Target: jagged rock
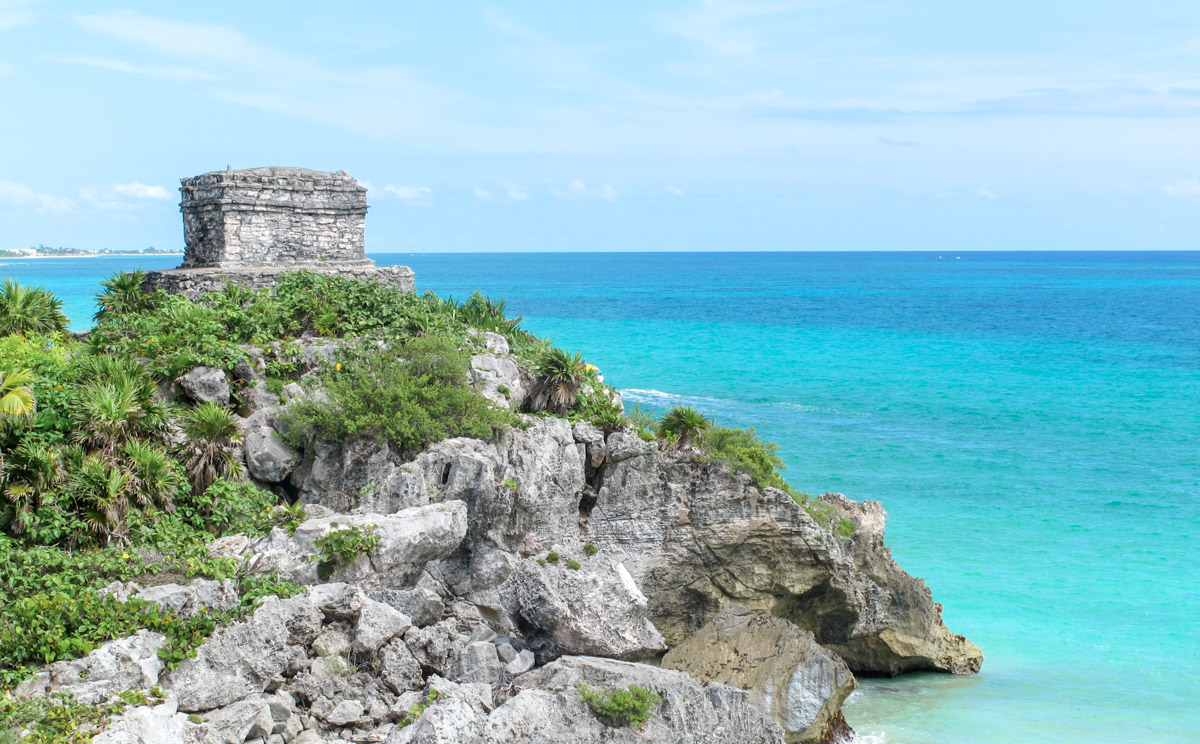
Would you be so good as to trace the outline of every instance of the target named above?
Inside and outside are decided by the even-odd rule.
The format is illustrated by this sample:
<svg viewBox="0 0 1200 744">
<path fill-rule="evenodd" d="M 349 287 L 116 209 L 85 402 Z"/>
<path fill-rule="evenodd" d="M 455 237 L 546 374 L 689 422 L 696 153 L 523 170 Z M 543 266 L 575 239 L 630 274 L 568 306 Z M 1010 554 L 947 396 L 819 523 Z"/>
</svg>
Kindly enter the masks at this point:
<svg viewBox="0 0 1200 744">
<path fill-rule="evenodd" d="M 314 586 L 309 588 L 306 596 L 323 614 L 327 622 L 338 620 L 356 620 L 366 599 L 366 595 L 355 585 L 342 582 L 335 582 Z"/>
<path fill-rule="evenodd" d="M 162 685 L 177 694 L 180 710 L 187 712 L 203 712 L 227 705 L 248 695 L 262 693 L 274 677 L 285 670 L 297 649 L 300 654 L 315 638 L 321 627 L 322 613 L 307 597 L 298 596 L 284 600 L 268 597 L 249 619 L 217 630 L 209 640 L 200 646 L 195 657 L 183 661 L 175 670 L 162 675 Z"/>
<path fill-rule="evenodd" d="M 883 510 L 876 502 L 865 502 L 855 511 L 841 511 L 837 499 L 816 506 L 833 514 L 830 526 L 822 525 L 782 490 L 756 488 L 746 476 L 733 475 L 722 463 L 692 461 L 685 454 L 614 460 L 614 433 L 597 500 L 586 524 L 585 538 L 627 565 L 650 602 L 650 616 L 671 646 L 679 644 L 730 603 L 774 614 L 814 633 L 818 641 L 840 655 L 855 672 L 894 674 L 910 670 L 975 671 L 983 658 L 974 643 L 948 632 L 924 582 L 907 575 L 881 546 Z M 832 529 L 838 518 L 864 519 L 864 535 L 841 539 Z"/>
<path fill-rule="evenodd" d="M 281 402 L 280 396 L 271 392 L 261 383 L 256 385 L 249 385 L 238 391 L 238 414 L 244 417 L 249 417 L 258 412 L 277 409 Z"/>
<path fill-rule="evenodd" d="M 135 598 L 154 603 L 180 617 L 190 617 L 204 610 L 215 612 L 231 610 L 240 604 L 240 599 L 234 582 L 228 579 L 219 581 L 202 579 L 195 579 L 188 586 L 173 583 L 155 586 L 137 591 Z"/>
<path fill-rule="evenodd" d="M 125 582 L 115 581 L 97 591 L 98 595 L 102 597 L 111 596 L 118 602 L 127 602 L 129 598 L 142 590 L 141 586 L 134 582 Z"/>
<path fill-rule="evenodd" d="M 286 479 L 298 463 L 299 458 L 282 440 L 272 428 L 260 427 L 246 432 L 244 439 L 244 450 L 247 467 L 251 476 L 259 481 L 270 484 L 279 483 Z"/>
<path fill-rule="evenodd" d="M 606 442 L 607 458 L 610 463 L 619 463 L 634 457 L 643 457 L 653 453 L 658 449 L 655 443 L 642 440 L 638 435 L 629 432 L 619 431 L 609 435 Z"/>
<path fill-rule="evenodd" d="M 256 573 L 278 573 L 297 583 L 315 584 L 321 581 L 313 557 L 320 553 L 315 544 L 316 539 L 335 530 L 372 528 L 379 539 L 372 553 L 350 564 L 334 564 L 330 578 L 333 582 L 353 582 L 359 587 L 367 590 L 411 586 L 427 562 L 449 555 L 459 544 L 467 531 L 467 507 L 461 502 L 453 501 L 400 511 L 394 514 L 342 514 L 306 520 L 290 535 L 278 528 L 246 548 L 252 555 L 247 568 Z"/>
<path fill-rule="evenodd" d="M 503 663 L 507 664 L 516 659 L 518 653 L 514 646 L 509 641 L 496 641 L 496 647 L 497 653 L 500 659 Z"/>
<path fill-rule="evenodd" d="M 397 694 L 412 690 L 417 690 L 423 688 L 424 680 L 420 665 L 402 639 L 395 639 L 383 647 L 379 654 L 380 670 L 380 675 L 383 681 Z"/>
<path fill-rule="evenodd" d="M 496 744 L 519 741 L 525 744 L 590 744 L 602 742 L 654 742 L 658 744 L 783 744 L 784 736 L 778 725 L 751 706 L 747 693 L 715 683 L 703 686 L 683 673 L 640 664 L 585 657 L 564 657 L 521 678 L 521 692 L 490 713 L 478 738 L 461 738 L 462 744 Z M 608 727 L 595 718 L 579 697 L 578 687 L 581 683 L 603 691 L 637 685 L 652 689 L 663 700 L 651 709 L 651 716 L 643 727 Z"/>
<path fill-rule="evenodd" d="M 857 685 L 853 675 L 840 659 L 817 644 L 812 634 L 783 619 L 730 607 L 724 610 L 688 640 L 670 650 L 663 659 L 662 667 L 683 671 L 703 683 L 715 681 L 748 691 L 753 705 L 781 724 L 789 742 L 835 742 L 847 729 L 840 712 L 842 703 Z"/>
<path fill-rule="evenodd" d="M 630 660 L 644 659 L 667 649 L 662 636 L 648 618 L 647 601 L 625 568 L 607 557 L 598 555 L 584 560 L 579 570 L 568 569 L 563 563 L 540 565 L 532 560 L 521 561 L 513 574 L 511 582 L 522 618 L 551 637 L 558 653 L 588 655 Z"/>
<path fill-rule="evenodd" d="M 509 357 L 488 353 L 473 355 L 470 359 L 470 379 L 472 386 L 484 396 L 500 406 L 519 410 L 526 397 L 520 367 Z M 507 394 L 499 388 L 507 389 Z"/>
<path fill-rule="evenodd" d="M 573 425 L 573 435 L 576 442 L 582 446 L 585 464 L 590 468 L 597 468 L 604 463 L 607 453 L 607 449 L 603 431 L 589 422 L 579 421 Z"/>
<path fill-rule="evenodd" d="M 132 690 L 147 689 L 158 684 L 164 666 L 157 652 L 166 645 L 166 636 L 147 630 L 141 630 L 133 635 L 107 642 L 81 658 L 53 663 L 46 666 L 34 677 L 21 683 L 16 690 L 18 697 L 44 696 L 56 692 L 70 692 L 76 701 L 86 705 L 94 705 L 105 701 L 116 693 Z"/>
<path fill-rule="evenodd" d="M 482 340 L 485 348 L 492 353 L 499 355 L 506 355 L 510 353 L 510 347 L 506 338 L 502 335 L 498 333 L 470 328 L 467 332 L 469 336 Z"/>
<path fill-rule="evenodd" d="M 175 696 L 168 696 L 163 703 L 152 706 L 138 706 L 126 709 L 122 714 L 113 718 L 104 730 L 91 739 L 92 744 L 161 744 L 167 742 L 184 742 L 189 727 L 188 716 L 178 712 Z"/>
<path fill-rule="evenodd" d="M 230 401 L 230 389 L 224 370 L 201 366 L 193 369 L 175 380 L 188 397 L 196 403 L 213 402 L 223 406 L 228 406 Z"/>
<path fill-rule="evenodd" d="M 430 679 L 428 688 L 422 699 L 432 703 L 410 726 L 397 729 L 386 739 L 386 744 L 468 744 L 481 741 L 480 737 L 487 714 L 492 708 L 491 688 L 487 685 L 471 683 L 457 684 L 435 676 Z M 436 690 L 436 700 L 431 693 Z"/>
<path fill-rule="evenodd" d="M 467 645 L 465 652 L 461 658 L 458 679 L 463 682 L 497 685 L 503 681 L 505 669 L 499 658 L 496 647 L 489 642 L 472 642 Z"/>
<path fill-rule="evenodd" d="M 361 701 L 357 700 L 344 700 L 336 705 L 332 711 L 325 717 L 327 722 L 336 726 L 344 726 L 356 723 L 362 721 L 366 714 L 365 708 Z"/>
<path fill-rule="evenodd" d="M 423 574 L 414 588 L 401 590 L 391 589 L 380 590 L 372 594 L 372 598 L 385 603 L 399 610 L 409 617 L 414 625 L 422 627 L 433 624 L 442 619 L 446 607 L 441 595 L 433 585 L 433 581 L 428 574 Z"/>
<path fill-rule="evenodd" d="M 241 744 L 249 739 L 266 737 L 271 734 L 274 726 L 269 704 L 263 698 L 256 698 L 236 702 L 205 714 L 201 726 L 192 735 L 196 744 Z"/>
<path fill-rule="evenodd" d="M 360 612 L 353 642 L 353 650 L 358 653 L 373 653 L 397 636 L 403 635 L 412 625 L 411 620 L 401 612 L 388 605 L 366 598 Z"/>
<path fill-rule="evenodd" d="M 499 636 L 494 630 L 485 624 L 481 623 L 475 626 L 470 635 L 469 642 L 471 643 L 482 642 L 491 643 Z"/>
<path fill-rule="evenodd" d="M 459 657 L 470 639 L 467 635 L 458 631 L 456 621 L 451 618 L 425 628 L 412 628 L 404 634 L 404 640 L 414 657 L 424 669 L 444 677 L 451 676 L 459 667 Z"/>
<path fill-rule="evenodd" d="M 506 664 L 506 671 L 511 675 L 515 676 L 523 674 L 534 667 L 536 659 L 534 653 L 528 649 L 522 649 L 513 656 Z"/>
<path fill-rule="evenodd" d="M 317 657 L 338 656 L 347 656 L 351 650 L 351 643 L 348 635 L 340 630 L 326 627 L 313 642 L 311 648 L 312 654 Z"/>
</svg>

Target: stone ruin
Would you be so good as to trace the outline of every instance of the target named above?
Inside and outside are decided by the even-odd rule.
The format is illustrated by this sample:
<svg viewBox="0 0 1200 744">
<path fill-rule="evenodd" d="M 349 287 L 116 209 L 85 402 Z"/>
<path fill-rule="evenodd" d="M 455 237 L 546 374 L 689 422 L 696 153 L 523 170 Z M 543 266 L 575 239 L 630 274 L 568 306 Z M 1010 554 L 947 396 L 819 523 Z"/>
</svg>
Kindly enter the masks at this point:
<svg viewBox="0 0 1200 744">
<path fill-rule="evenodd" d="M 365 257 L 364 225 L 367 210 L 366 189 L 344 171 L 330 173 L 298 168 L 271 167 L 237 170 L 216 171 L 181 180 L 181 206 L 186 244 L 183 265 L 173 270 L 150 272 L 147 278 L 148 289 L 163 289 L 196 299 L 205 292 L 220 290 L 228 281 L 255 289 L 271 288 L 280 274 L 301 269 L 360 278 L 375 278 L 408 292 L 414 289 L 414 274 L 407 266 L 379 267 Z"/>
</svg>

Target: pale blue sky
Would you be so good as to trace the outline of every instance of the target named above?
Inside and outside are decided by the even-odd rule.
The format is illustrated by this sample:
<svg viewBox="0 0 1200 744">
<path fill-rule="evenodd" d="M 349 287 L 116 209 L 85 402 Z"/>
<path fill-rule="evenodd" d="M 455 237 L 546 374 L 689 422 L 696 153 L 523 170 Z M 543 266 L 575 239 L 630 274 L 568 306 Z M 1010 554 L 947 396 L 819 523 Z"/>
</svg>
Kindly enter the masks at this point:
<svg viewBox="0 0 1200 744">
<path fill-rule="evenodd" d="M 212 170 L 278 164 L 347 171 L 370 185 L 369 252 L 580 250 L 1196 249 L 1200 225 L 1200 1 L 868 0 L 605 2 L 286 2 L 119 3 L 0 0 L 0 249 L 43 243 L 81 247 L 179 247 L 178 178 Z"/>
</svg>

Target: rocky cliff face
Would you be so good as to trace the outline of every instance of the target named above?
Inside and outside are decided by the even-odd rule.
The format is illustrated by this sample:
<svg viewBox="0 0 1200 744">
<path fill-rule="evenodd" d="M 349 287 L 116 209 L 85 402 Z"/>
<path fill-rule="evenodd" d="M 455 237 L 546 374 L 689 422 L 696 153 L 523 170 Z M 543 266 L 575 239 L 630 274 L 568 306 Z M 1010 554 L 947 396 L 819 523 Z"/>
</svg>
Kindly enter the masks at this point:
<svg viewBox="0 0 1200 744">
<path fill-rule="evenodd" d="M 690 452 L 666 452 L 628 432 L 605 433 L 589 424 L 532 416 L 494 440 L 446 439 L 410 460 L 372 437 L 313 442 L 306 452 L 293 452 L 278 438 L 277 400 L 243 395 L 248 470 L 263 485 L 293 495 L 307 505 L 308 517 L 291 535 L 280 529 L 254 541 L 238 535 L 212 544 L 213 554 L 241 559 L 249 573 L 275 572 L 310 589 L 302 597 L 268 601 L 247 620 L 219 631 L 190 660 L 168 673 L 154 656 L 163 637 L 148 633 L 108 644 L 70 666 L 56 665 L 22 687 L 22 695 L 66 690 L 93 697 L 118 688 L 161 684 L 168 693 L 166 704 L 130 710 L 96 742 L 219 741 L 283 744 L 331 741 L 450 743 L 650 741 L 655 742 L 836 742 L 851 735 L 839 709 L 859 673 L 892 675 L 911 670 L 975 672 L 983 659 L 976 645 L 947 629 L 926 585 L 898 567 L 883 544 L 885 513 L 877 502 L 854 503 L 835 493 L 820 498 L 835 517 L 856 525 L 850 537 L 817 520 L 783 491 L 756 488 L 748 478 Z M 642 685 L 659 697 L 642 727 L 610 727 L 581 701 L 579 684 L 605 690 Z M 505 356 L 506 347 L 489 339 L 489 352 L 473 360 L 473 380 L 499 404 L 524 394 L 529 377 Z M 370 527 L 380 539 L 373 553 L 319 576 L 313 558 L 320 537 L 345 527 Z M 198 584 L 155 591 L 143 597 L 170 607 L 220 589 Z M 314 394 L 290 385 L 284 398 Z"/>
</svg>

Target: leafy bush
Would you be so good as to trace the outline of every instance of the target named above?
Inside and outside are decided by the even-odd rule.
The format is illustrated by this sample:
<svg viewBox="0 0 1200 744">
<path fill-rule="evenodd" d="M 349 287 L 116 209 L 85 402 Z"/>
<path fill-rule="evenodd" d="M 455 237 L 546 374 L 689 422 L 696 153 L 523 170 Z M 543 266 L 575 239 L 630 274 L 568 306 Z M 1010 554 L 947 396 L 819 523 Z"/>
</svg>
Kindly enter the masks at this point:
<svg viewBox="0 0 1200 744">
<path fill-rule="evenodd" d="M 112 717 L 119 715 L 129 706 L 144 705 L 158 705 L 164 702 L 163 690 L 156 688 L 148 692 L 133 690 L 120 693 L 112 701 L 97 705 L 82 705 L 67 693 L 54 693 L 49 696 L 27 699 L 5 696 L 0 698 L 0 743 L 16 742 L 17 731 L 28 731 L 20 741 L 30 744 L 83 744 L 92 741 L 94 735 L 103 729 Z"/>
<path fill-rule="evenodd" d="M 310 398 L 288 407 L 284 413 L 289 443 L 300 449 L 313 433 L 334 440 L 366 433 L 389 441 L 404 452 L 414 453 L 433 442 L 452 437 L 490 438 L 496 429 L 516 421 L 510 413 L 495 408 L 467 384 L 468 358 L 454 343 L 444 338 L 428 337 L 407 340 L 393 349 L 362 343 L 345 355 L 340 369 L 326 368 L 322 381 L 329 399 Z"/>
<path fill-rule="evenodd" d="M 571 570 L 578 570 L 581 568 L 581 564 L 577 561 L 572 559 L 566 560 L 566 567 Z"/>
<path fill-rule="evenodd" d="M 583 549 L 586 554 L 590 557 L 596 555 L 599 551 L 597 547 L 594 543 L 589 542 L 584 545 Z"/>
<path fill-rule="evenodd" d="M 547 555 L 546 560 L 551 564 L 557 564 L 560 560 L 560 555 L 556 552 L 552 551 Z"/>
<path fill-rule="evenodd" d="M 575 406 L 577 395 L 587 375 L 586 365 L 579 351 L 572 354 L 557 348 L 549 348 L 537 362 L 536 369 L 537 378 L 526 402 L 528 410 L 535 413 L 545 411 L 559 415 L 565 415 Z"/>
<path fill-rule="evenodd" d="M 587 705 L 593 716 L 606 725 L 615 727 L 632 726 L 640 726 L 649 720 L 651 708 L 661 702 L 662 698 L 651 689 L 637 685 L 606 691 L 591 688 L 582 682 L 576 689 L 581 701 Z"/>
<path fill-rule="evenodd" d="M 318 575 L 323 581 L 328 579 L 337 565 L 353 564 L 360 557 L 373 554 L 380 538 L 375 533 L 377 526 L 369 525 L 361 527 L 354 527 L 331 531 L 313 541 L 318 553 L 312 558 L 318 565 Z"/>
<path fill-rule="evenodd" d="M 705 450 L 710 458 L 725 462 L 736 471 L 749 474 L 758 487 L 773 487 L 791 493 L 791 488 L 778 471 L 787 467 L 776 454 L 779 448 L 777 444 L 761 441 L 753 428 L 741 429 L 713 426 L 706 435 Z"/>
</svg>

